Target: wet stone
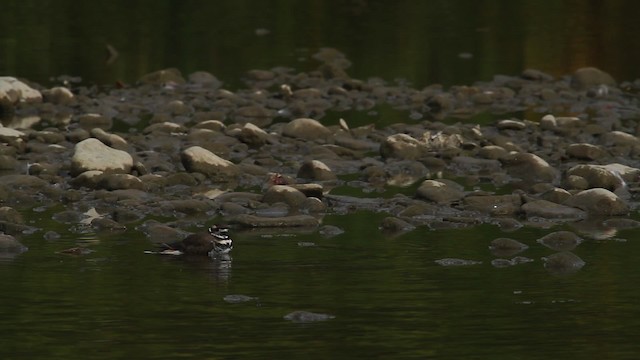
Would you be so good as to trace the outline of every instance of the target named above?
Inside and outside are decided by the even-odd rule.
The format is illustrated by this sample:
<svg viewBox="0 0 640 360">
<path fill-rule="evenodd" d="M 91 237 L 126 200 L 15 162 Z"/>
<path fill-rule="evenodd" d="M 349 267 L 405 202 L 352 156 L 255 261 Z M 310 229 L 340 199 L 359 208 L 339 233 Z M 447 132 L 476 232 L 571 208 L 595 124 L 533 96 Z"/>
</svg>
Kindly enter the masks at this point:
<svg viewBox="0 0 640 360">
<path fill-rule="evenodd" d="M 528 245 L 525 244 L 513 239 L 507 238 L 497 238 L 492 240 L 489 247 L 490 251 L 496 256 L 511 256 L 528 249 Z"/>
<path fill-rule="evenodd" d="M 467 266 L 476 265 L 482 264 L 482 262 L 480 261 L 455 258 L 442 258 L 444 259 L 435 260 L 435 263 L 442 266 L 449 267 Z"/>
<path fill-rule="evenodd" d="M 564 275 L 573 273 L 581 269 L 586 263 L 581 258 L 574 254 L 565 250 L 564 252 L 555 253 L 547 257 L 542 258 L 545 267 L 551 272 L 560 275 Z"/>
<path fill-rule="evenodd" d="M 584 240 L 572 232 L 566 231 L 558 231 L 546 235 L 536 241 L 541 244 L 553 250 L 558 251 L 570 251 L 576 248 Z"/>
<path fill-rule="evenodd" d="M 231 294 L 223 297 L 223 300 L 228 303 L 233 304 L 246 303 L 244 302 L 257 301 L 258 299 L 259 298 L 240 294 Z"/>
<path fill-rule="evenodd" d="M 293 311 L 293 312 L 286 314 L 283 318 L 290 321 L 297 323 L 304 323 L 330 320 L 336 317 L 333 315 L 321 313 L 316 313 L 305 311 Z"/>
</svg>

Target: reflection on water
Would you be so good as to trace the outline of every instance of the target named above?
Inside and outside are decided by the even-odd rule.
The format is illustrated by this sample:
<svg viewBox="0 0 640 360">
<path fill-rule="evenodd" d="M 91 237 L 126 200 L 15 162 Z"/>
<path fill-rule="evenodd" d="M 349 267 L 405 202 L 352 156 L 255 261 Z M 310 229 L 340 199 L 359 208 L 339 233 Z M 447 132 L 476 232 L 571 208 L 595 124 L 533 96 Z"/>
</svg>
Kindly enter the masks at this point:
<svg viewBox="0 0 640 360">
<path fill-rule="evenodd" d="M 329 238 L 312 231 L 269 233 L 234 231 L 234 257 L 217 258 L 144 255 L 149 240 L 133 229 L 122 235 L 98 235 L 91 249 L 96 251 L 78 257 L 55 253 L 74 244 L 73 235 L 60 229 L 61 239 L 46 241 L 39 232 L 21 239 L 30 249 L 9 263 L 0 263 L 3 291 L 0 306 L 3 334 L 0 350 L 4 358 L 23 359 L 46 356 L 56 358 L 80 358 L 90 350 L 94 358 L 113 358 L 114 354 L 147 358 L 260 358 L 300 353 L 311 359 L 391 357 L 490 358 L 499 353 L 505 358 L 548 358 L 569 354 L 589 359 L 622 358 L 636 348 L 624 335 L 638 326 L 636 283 L 640 276 L 635 260 L 637 230 L 621 230 L 618 235 L 628 242 L 601 242 L 582 234 L 584 241 L 570 253 L 558 253 L 535 241 L 559 229 L 525 228 L 508 233 L 508 237 L 528 246 L 516 256 L 526 260 L 509 267 L 493 266 L 498 257 L 489 248 L 494 239 L 507 236 L 495 226 L 432 231 L 422 227 L 391 238 L 376 227 L 384 217 L 371 212 L 344 216 L 327 216 L 325 224 L 339 227 L 345 232 Z M 297 324 L 283 318 L 296 311 L 335 316 L 326 321 Z M 438 259 L 467 259 L 475 262 L 473 266 L 440 266 Z M 316 246 L 298 246 L 310 242 Z M 587 341 L 597 336 L 599 342 Z"/>
</svg>

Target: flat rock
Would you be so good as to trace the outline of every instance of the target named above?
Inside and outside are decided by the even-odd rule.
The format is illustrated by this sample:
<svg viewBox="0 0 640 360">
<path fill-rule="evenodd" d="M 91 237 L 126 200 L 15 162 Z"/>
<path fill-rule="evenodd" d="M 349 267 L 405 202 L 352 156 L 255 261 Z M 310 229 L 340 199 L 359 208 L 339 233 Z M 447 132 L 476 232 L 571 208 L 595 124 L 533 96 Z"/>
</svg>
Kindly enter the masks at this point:
<svg viewBox="0 0 640 360">
<path fill-rule="evenodd" d="M 181 160 L 183 165 L 188 172 L 198 172 L 207 176 L 215 182 L 227 182 L 236 180 L 240 173 L 239 169 L 235 164 L 216 155 L 210 151 L 198 146 L 193 146 L 184 150 L 181 154 Z"/>
<path fill-rule="evenodd" d="M 569 220 L 585 219 L 587 215 L 583 210 L 545 200 L 535 200 L 525 203 L 521 208 L 528 218 L 537 218 Z"/>
<path fill-rule="evenodd" d="M 281 202 L 285 203 L 291 207 L 296 209 L 302 206 L 306 199 L 306 196 L 300 191 L 290 186 L 286 185 L 273 185 L 266 190 L 263 197 L 263 202 L 270 204 Z"/>
<path fill-rule="evenodd" d="M 586 90 L 594 86 L 602 85 L 611 86 L 616 86 L 616 82 L 612 76 L 605 72 L 601 70 L 594 67 L 586 67 L 576 70 L 575 72 L 571 77 L 571 86 L 576 89 L 581 90 Z"/>
<path fill-rule="evenodd" d="M 331 131 L 319 122 L 316 120 L 308 118 L 299 118 L 294 120 L 293 120 L 285 125 L 282 130 L 282 135 L 289 137 L 308 140 L 325 139 L 331 135 Z"/>
<path fill-rule="evenodd" d="M 23 82 L 13 77 L 3 76 L 5 77 L 0 77 L 0 101 L 7 101 L 11 103 L 24 102 L 38 102 L 42 101 L 42 96 L 40 92 L 32 88 Z"/>
<path fill-rule="evenodd" d="M 628 204 L 611 191 L 601 188 L 590 189 L 584 190 L 572 196 L 565 201 L 563 205 L 579 208 L 591 215 L 599 215 L 610 216 L 625 215 L 629 213 L 630 209 Z"/>
<path fill-rule="evenodd" d="M 445 204 L 460 200 L 464 197 L 464 192 L 462 190 L 460 185 L 447 181 L 425 180 L 417 190 L 417 197 L 424 199 L 440 204 Z"/>
<path fill-rule="evenodd" d="M 323 162 L 318 160 L 309 160 L 311 161 L 306 161 L 302 164 L 297 173 L 297 177 L 305 179 L 321 181 L 335 180 L 337 177 L 333 171 Z"/>
<path fill-rule="evenodd" d="M 557 231 L 546 235 L 536 240 L 539 243 L 553 250 L 558 251 L 570 251 L 576 248 L 579 244 L 583 242 L 583 239 L 574 233 L 569 231 Z"/>
<path fill-rule="evenodd" d="M 380 153 L 383 158 L 395 158 L 411 160 L 418 159 L 426 153 L 426 145 L 420 141 L 406 134 L 401 133 L 388 136 L 380 146 Z"/>
<path fill-rule="evenodd" d="M 559 178 L 559 172 L 546 161 L 537 155 L 530 153 L 513 153 L 503 160 L 504 167 L 511 176 L 518 178 L 530 183 L 541 182 L 556 182 Z"/>
<path fill-rule="evenodd" d="M 528 249 L 528 245 L 525 244 L 513 239 L 507 238 L 497 238 L 492 240 L 489 246 L 490 251 L 496 256 L 500 256 L 502 257 L 507 256 L 511 256 Z"/>
<path fill-rule="evenodd" d="M 505 195 L 474 195 L 466 196 L 463 201 L 466 208 L 470 210 L 482 211 L 482 212 L 491 214 L 495 216 L 509 216 L 515 214 L 521 210 L 522 200 L 520 196 L 516 194 L 509 194 Z"/>
<path fill-rule="evenodd" d="M 108 172 L 129 173 L 133 165 L 133 159 L 131 155 L 125 151 L 114 149 L 104 144 L 96 138 L 90 138 L 75 144 L 74 153 L 71 160 L 71 172 L 76 175 L 87 171 L 94 170 Z"/>
<path fill-rule="evenodd" d="M 28 250 L 28 248 L 18 241 L 14 236 L 0 233 L 0 253 L 9 253 L 18 254 L 24 252 Z"/>
<path fill-rule="evenodd" d="M 336 318 L 334 315 L 320 313 L 316 313 L 305 311 L 294 311 L 285 315 L 283 319 L 298 323 L 304 323 L 320 321 L 324 321 Z"/>
<path fill-rule="evenodd" d="M 581 269 L 586 263 L 581 258 L 574 254 L 568 251 L 564 251 L 553 254 L 547 257 L 542 258 L 545 267 L 551 272 L 559 275 L 570 274 L 575 272 Z"/>
<path fill-rule="evenodd" d="M 482 262 L 480 261 L 463 259 L 455 258 L 445 258 L 436 260 L 435 261 L 438 265 L 450 267 L 453 266 L 453 267 L 460 266 L 468 266 L 482 264 Z"/>
<path fill-rule="evenodd" d="M 259 228 L 264 227 L 264 228 L 287 227 L 314 227 L 318 226 L 319 222 L 315 217 L 307 215 L 297 215 L 281 217 L 263 217 L 246 214 L 241 214 L 230 218 L 229 223 L 238 225 L 243 227 L 254 228 Z"/>
</svg>

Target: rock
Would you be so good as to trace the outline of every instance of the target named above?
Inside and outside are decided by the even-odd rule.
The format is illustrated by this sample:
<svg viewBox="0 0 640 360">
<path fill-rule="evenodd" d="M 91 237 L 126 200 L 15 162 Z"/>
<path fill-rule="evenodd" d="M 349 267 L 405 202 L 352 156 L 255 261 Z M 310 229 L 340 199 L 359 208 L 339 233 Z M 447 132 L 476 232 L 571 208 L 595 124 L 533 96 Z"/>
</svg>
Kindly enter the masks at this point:
<svg viewBox="0 0 640 360">
<path fill-rule="evenodd" d="M 96 138 L 106 145 L 113 148 L 121 150 L 125 150 L 127 147 L 127 142 L 121 136 L 114 134 L 107 133 L 107 132 L 100 128 L 95 128 L 90 131 L 91 136 Z"/>
<path fill-rule="evenodd" d="M 101 218 L 96 218 L 91 221 L 91 226 L 96 229 L 100 230 L 113 231 L 126 231 L 126 226 L 108 218 L 100 217 Z"/>
<path fill-rule="evenodd" d="M 324 321 L 336 318 L 334 315 L 310 312 L 306 311 L 294 311 L 284 316 L 284 319 L 287 320 L 298 323 L 305 323 L 319 321 Z"/>
<path fill-rule="evenodd" d="M 242 227 L 255 228 L 295 227 L 316 227 L 319 223 L 315 217 L 307 215 L 297 215 L 281 217 L 261 217 L 253 215 L 241 214 L 231 218 L 228 223 L 238 225 Z"/>
<path fill-rule="evenodd" d="M 576 144 L 571 144 L 566 148 L 566 152 L 568 156 L 578 159 L 587 160 L 595 160 L 600 159 L 607 155 L 607 152 L 601 147 L 596 145 L 585 143 L 580 143 Z"/>
<path fill-rule="evenodd" d="M 594 67 L 585 67 L 579 69 L 572 75 L 571 80 L 571 85 L 574 89 L 581 90 L 586 90 L 592 87 L 600 85 L 612 86 L 616 86 L 616 82 L 611 75 L 601 70 Z"/>
<path fill-rule="evenodd" d="M 21 102 L 38 102 L 42 101 L 42 96 L 40 92 L 32 88 L 23 82 L 13 77 L 8 77 L 0 77 L 0 102 L 16 103 Z"/>
<path fill-rule="evenodd" d="M 463 202 L 466 209 L 479 211 L 490 214 L 494 216 L 512 216 L 521 211 L 522 200 L 520 196 L 516 194 L 510 194 L 508 195 L 471 195 L 464 198 Z"/>
<path fill-rule="evenodd" d="M 507 150 L 502 147 L 495 145 L 486 145 L 481 148 L 478 152 L 478 156 L 486 159 L 495 160 L 502 160 L 507 158 L 509 154 Z"/>
<path fill-rule="evenodd" d="M 289 186 L 303 193 L 307 198 L 312 197 L 320 199 L 322 198 L 324 193 L 324 189 L 322 185 L 313 183 L 306 184 L 290 184 Z"/>
<path fill-rule="evenodd" d="M 415 229 L 415 226 L 401 219 L 394 217 L 387 217 L 382 220 L 381 228 L 386 231 L 393 233 L 401 233 L 410 231 Z"/>
<path fill-rule="evenodd" d="M 602 135 L 600 141 L 603 146 L 608 149 L 612 150 L 611 148 L 625 149 L 640 146 L 640 139 L 633 135 L 620 131 L 611 131 Z"/>
<path fill-rule="evenodd" d="M 521 75 L 524 79 L 530 80 L 543 81 L 552 81 L 553 77 L 552 76 L 541 71 L 536 69 L 525 69 Z"/>
<path fill-rule="evenodd" d="M 100 141 L 94 138 L 89 138 L 75 145 L 74 153 L 71 160 L 71 170 L 72 174 L 77 175 L 83 172 L 91 170 L 96 170 L 106 172 L 110 172 L 129 173 L 133 165 L 133 159 L 131 155 L 124 151 L 111 148 L 107 146 Z"/>
<path fill-rule="evenodd" d="M 247 302 L 252 301 L 257 301 L 258 299 L 257 297 L 253 297 L 239 294 L 230 294 L 232 295 L 227 295 L 223 297 L 223 300 L 228 303 L 235 304 Z"/>
<path fill-rule="evenodd" d="M 511 256 L 528 249 L 528 246 L 525 244 L 510 238 L 497 238 L 492 240 L 489 247 L 490 251 L 496 256 Z"/>
<path fill-rule="evenodd" d="M 555 203 L 545 200 L 534 200 L 522 205 L 522 210 L 529 219 L 534 218 L 540 218 L 560 220 L 578 220 L 586 218 L 587 214 L 582 210 L 573 207 Z"/>
<path fill-rule="evenodd" d="M 303 193 L 296 189 L 290 186 L 284 185 L 274 185 L 267 189 L 263 197 L 263 202 L 270 204 L 281 202 L 285 203 L 291 207 L 295 209 L 300 208 L 305 201 L 306 197 Z"/>
<path fill-rule="evenodd" d="M 297 175 L 298 178 L 321 181 L 336 180 L 337 176 L 333 172 L 326 164 L 318 160 L 312 160 L 310 161 L 305 161 L 299 169 Z"/>
<path fill-rule="evenodd" d="M 478 173 L 483 174 L 488 174 L 499 173 L 501 169 L 501 165 L 500 161 L 492 159 L 485 159 L 463 156 L 457 156 L 452 159 L 451 164 L 451 168 L 456 170 L 459 173 L 466 175 L 474 174 Z"/>
<path fill-rule="evenodd" d="M 520 256 L 517 256 L 509 260 L 507 259 L 495 259 L 491 261 L 492 266 L 496 267 L 497 268 L 501 268 L 513 266 L 525 263 L 533 262 L 534 260 L 529 258 Z"/>
<path fill-rule="evenodd" d="M 209 88 L 216 89 L 222 86 L 222 82 L 215 77 L 215 76 L 208 72 L 204 71 L 197 71 L 190 74 L 188 78 L 189 83 L 198 84 L 204 87 Z"/>
<path fill-rule="evenodd" d="M 590 215 L 599 215 L 610 216 L 625 215 L 629 213 L 630 209 L 628 205 L 616 195 L 607 189 L 599 188 L 594 188 L 592 189 L 584 190 L 572 196 L 564 202 L 564 205 L 576 207 L 585 211 Z"/>
<path fill-rule="evenodd" d="M 161 70 L 147 74 L 141 77 L 138 81 L 143 84 L 152 85 L 177 84 L 185 84 L 186 82 L 184 78 L 179 70 L 175 68 L 169 68 L 167 69 Z"/>
<path fill-rule="evenodd" d="M 450 267 L 448 266 L 466 266 L 482 264 L 482 262 L 480 261 L 462 259 L 452 258 L 445 258 L 443 259 L 435 260 L 435 261 L 438 265 Z"/>
<path fill-rule="evenodd" d="M 318 231 L 318 233 L 324 237 L 329 238 L 337 236 L 342 234 L 346 231 L 336 226 L 330 225 L 323 225 Z"/>
<path fill-rule="evenodd" d="M 181 160 L 183 165 L 188 172 L 198 172 L 208 176 L 213 182 L 230 182 L 235 181 L 240 174 L 239 168 L 234 164 L 227 160 L 223 159 L 211 152 L 199 146 L 193 146 L 186 149 L 181 153 Z"/>
<path fill-rule="evenodd" d="M 44 101 L 49 102 L 53 104 L 60 105 L 66 105 L 71 104 L 75 101 L 75 97 L 73 93 L 66 87 L 58 86 L 59 87 L 54 87 L 50 89 L 42 91 L 42 94 Z"/>
<path fill-rule="evenodd" d="M 601 165 L 581 164 L 570 168 L 567 172 L 567 176 L 580 176 L 586 180 L 589 188 L 604 188 L 612 191 L 627 184 L 621 176 L 621 173 L 626 174 L 627 178 L 631 179 L 636 178 L 640 175 L 640 169 L 636 169 L 617 164 L 620 167 L 610 167 Z"/>
<path fill-rule="evenodd" d="M 545 267 L 551 272 L 555 274 L 562 275 L 570 274 L 575 272 L 581 269 L 586 263 L 580 258 L 571 252 L 566 251 L 553 254 L 547 257 L 542 258 Z"/>
<path fill-rule="evenodd" d="M 282 135 L 294 138 L 308 140 L 327 139 L 331 135 L 331 131 L 319 122 L 316 120 L 308 118 L 298 118 L 286 124 L 282 130 Z"/>
<path fill-rule="evenodd" d="M 445 204 L 457 201 L 464 197 L 463 187 L 454 182 L 445 180 L 438 181 L 434 180 L 425 180 L 417 190 L 417 197 L 424 199 L 440 204 Z"/>
<path fill-rule="evenodd" d="M 572 232 L 568 231 L 557 231 L 546 235 L 536 240 L 539 243 L 553 250 L 558 251 L 570 251 L 576 248 L 584 240 Z"/>
<path fill-rule="evenodd" d="M 252 123 L 246 123 L 241 130 L 237 136 L 239 140 L 251 146 L 258 147 L 268 143 L 275 143 L 276 141 L 274 137 Z"/>
<path fill-rule="evenodd" d="M 28 250 L 28 248 L 18 241 L 14 236 L 6 234 L 0 233 L 0 258 L 5 256 L 2 254 L 19 254 L 24 252 Z"/>
<path fill-rule="evenodd" d="M 173 200 L 164 200 L 159 202 L 158 204 L 160 208 L 170 213 L 178 212 L 189 215 L 204 214 L 208 211 L 212 209 L 212 205 L 209 201 L 194 199 L 177 199 Z"/>
<path fill-rule="evenodd" d="M 522 121 L 507 119 L 499 121 L 496 125 L 496 129 L 497 128 L 501 130 L 523 130 L 526 128 L 526 124 Z"/>
<path fill-rule="evenodd" d="M 426 148 L 425 144 L 407 134 L 395 134 L 386 138 L 380 147 L 380 153 L 383 158 L 395 158 L 413 160 L 420 158 L 426 153 Z"/>
<path fill-rule="evenodd" d="M 11 207 L 6 206 L 2 206 L 1 208 L 0 206 L 0 221 L 5 221 L 14 223 L 19 224 L 24 224 L 24 220 L 22 214 L 18 212 L 18 211 Z"/>
<path fill-rule="evenodd" d="M 557 170 L 544 160 L 535 154 L 529 153 L 515 153 L 509 155 L 503 162 L 505 170 L 512 176 L 523 180 L 529 183 L 542 182 L 555 182 L 560 178 Z"/>
<path fill-rule="evenodd" d="M 273 111 L 259 105 L 250 105 L 246 106 L 240 107 L 234 110 L 232 114 L 232 117 L 235 123 L 242 124 L 251 123 L 257 126 L 263 127 L 267 126 L 272 122 L 274 115 Z M 296 135 L 291 137 L 297 137 Z"/>
<path fill-rule="evenodd" d="M 1 126 L 0 127 L 0 140 L 4 142 L 6 142 L 20 138 L 24 138 L 27 136 L 24 132 L 17 130 Z"/>
<path fill-rule="evenodd" d="M 134 189 L 143 190 L 144 186 L 143 182 L 137 177 L 129 174 L 102 174 L 98 180 L 97 184 L 97 188 L 111 191 L 115 190 L 126 189 Z"/>
<path fill-rule="evenodd" d="M 89 113 L 78 116 L 76 119 L 80 127 L 86 130 L 90 130 L 95 128 L 99 128 L 104 130 L 108 130 L 112 127 L 113 123 L 112 119 L 102 115 L 93 113 Z"/>
</svg>

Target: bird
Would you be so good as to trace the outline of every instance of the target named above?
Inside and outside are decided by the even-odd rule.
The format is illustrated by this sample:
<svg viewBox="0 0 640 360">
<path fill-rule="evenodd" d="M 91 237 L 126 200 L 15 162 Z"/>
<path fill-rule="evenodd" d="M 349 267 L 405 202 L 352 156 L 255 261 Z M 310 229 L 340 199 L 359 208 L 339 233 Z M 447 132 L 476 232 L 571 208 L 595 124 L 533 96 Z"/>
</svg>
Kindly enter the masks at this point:
<svg viewBox="0 0 640 360">
<path fill-rule="evenodd" d="M 175 255 L 205 255 L 213 257 L 219 254 L 228 254 L 233 248 L 233 241 L 229 235 L 229 228 L 224 226 L 216 225 L 212 225 L 207 232 L 192 234 L 180 241 L 162 244 L 163 250 L 158 254 Z"/>
</svg>

